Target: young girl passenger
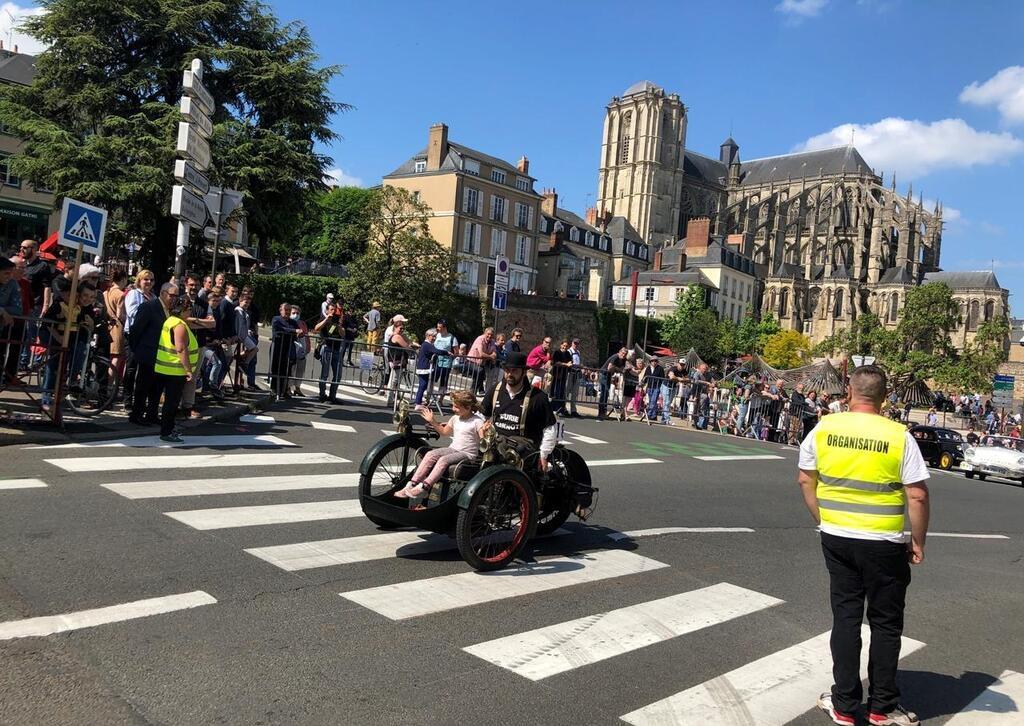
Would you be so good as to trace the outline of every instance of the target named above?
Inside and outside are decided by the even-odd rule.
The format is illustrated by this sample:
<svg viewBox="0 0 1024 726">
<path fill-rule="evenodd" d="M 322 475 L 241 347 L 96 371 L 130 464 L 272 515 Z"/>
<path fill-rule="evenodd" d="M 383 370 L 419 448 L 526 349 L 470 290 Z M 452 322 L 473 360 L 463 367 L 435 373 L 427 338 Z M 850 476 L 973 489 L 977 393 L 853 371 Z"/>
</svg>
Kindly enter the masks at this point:
<svg viewBox="0 0 1024 726">
<path fill-rule="evenodd" d="M 451 447 L 433 449 L 426 454 L 404 490 L 394 493 L 397 498 L 415 498 L 420 496 L 442 477 L 448 467 L 462 461 L 474 458 L 478 455 L 478 447 L 481 437 L 481 428 L 486 420 L 477 410 L 477 403 L 474 393 L 467 391 L 457 391 L 451 393 L 454 414 L 448 423 L 435 423 L 432 411 L 424 406 L 417 406 L 416 410 L 421 413 L 427 425 L 434 428 L 438 433 L 452 437 Z"/>
</svg>

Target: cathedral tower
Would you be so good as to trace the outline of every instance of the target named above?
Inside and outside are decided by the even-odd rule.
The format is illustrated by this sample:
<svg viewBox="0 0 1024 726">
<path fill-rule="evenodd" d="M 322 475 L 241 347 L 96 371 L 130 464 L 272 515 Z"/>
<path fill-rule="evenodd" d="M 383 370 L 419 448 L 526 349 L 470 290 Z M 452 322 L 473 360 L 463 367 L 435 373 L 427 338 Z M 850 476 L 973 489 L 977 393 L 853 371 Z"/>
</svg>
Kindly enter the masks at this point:
<svg viewBox="0 0 1024 726">
<path fill-rule="evenodd" d="M 649 81 L 633 84 L 621 97 L 614 97 L 606 109 L 596 205 L 599 211 L 626 218 L 645 241 L 659 245 L 677 239 L 680 234 L 680 202 L 682 195 L 686 122 L 686 110 L 676 94 L 669 94 Z"/>
</svg>

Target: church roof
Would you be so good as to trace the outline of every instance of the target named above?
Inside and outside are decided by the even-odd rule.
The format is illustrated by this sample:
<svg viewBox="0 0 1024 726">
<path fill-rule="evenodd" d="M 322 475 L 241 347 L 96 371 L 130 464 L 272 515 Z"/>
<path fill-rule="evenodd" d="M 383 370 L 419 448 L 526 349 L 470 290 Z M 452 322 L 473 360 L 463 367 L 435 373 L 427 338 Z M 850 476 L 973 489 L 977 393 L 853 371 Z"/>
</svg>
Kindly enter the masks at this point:
<svg viewBox="0 0 1024 726">
<path fill-rule="evenodd" d="M 913 284 L 912 277 L 905 267 L 895 267 L 886 270 L 882 275 L 878 284 Z"/>
<path fill-rule="evenodd" d="M 689 177 L 694 178 L 705 183 L 721 187 L 724 183 L 724 179 L 728 174 L 728 167 L 719 161 L 687 149 L 684 152 L 684 174 Z"/>
<path fill-rule="evenodd" d="M 788 178 L 816 177 L 820 174 L 825 175 L 839 174 L 843 172 L 854 173 L 861 171 L 870 172 L 870 167 L 853 145 L 840 147 L 761 158 L 741 162 L 741 183 L 745 185 L 784 181 Z"/>
<path fill-rule="evenodd" d="M 642 94 L 650 90 L 663 90 L 653 83 L 647 80 L 643 80 L 635 83 L 625 90 L 622 95 L 624 97 L 636 94 Z"/>
<path fill-rule="evenodd" d="M 7 51 L 0 51 L 0 81 L 22 85 L 31 85 L 35 74 L 35 56 Z"/>
<path fill-rule="evenodd" d="M 924 283 L 935 282 L 942 282 L 954 289 L 986 289 L 999 290 L 1001 287 L 993 271 L 957 271 L 955 272 L 932 272 L 925 274 Z"/>
<path fill-rule="evenodd" d="M 729 146 L 738 147 L 737 143 L 730 135 L 720 146 Z"/>
</svg>

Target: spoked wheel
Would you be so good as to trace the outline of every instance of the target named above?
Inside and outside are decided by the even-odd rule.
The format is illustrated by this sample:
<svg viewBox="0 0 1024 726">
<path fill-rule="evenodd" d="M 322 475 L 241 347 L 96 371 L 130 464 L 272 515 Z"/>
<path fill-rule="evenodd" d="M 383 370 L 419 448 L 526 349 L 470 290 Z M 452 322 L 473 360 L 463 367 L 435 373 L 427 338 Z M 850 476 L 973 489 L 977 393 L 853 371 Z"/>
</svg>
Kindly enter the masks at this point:
<svg viewBox="0 0 1024 726">
<path fill-rule="evenodd" d="M 373 395 L 380 393 L 386 383 L 385 376 L 385 369 L 379 365 L 375 365 L 369 369 L 364 369 L 360 371 L 360 387 L 366 392 Z"/>
<path fill-rule="evenodd" d="M 360 477 L 360 496 L 378 497 L 402 489 L 409 482 L 418 464 L 415 453 L 418 448 L 424 445 L 422 441 L 411 441 L 395 436 L 376 451 Z M 381 528 L 394 528 L 402 525 L 367 514 L 368 519 Z"/>
<path fill-rule="evenodd" d="M 947 452 L 943 452 L 939 459 L 939 467 L 944 470 L 948 470 L 951 469 L 953 462 L 953 457 Z"/>
<path fill-rule="evenodd" d="M 574 493 L 577 484 L 591 486 L 591 476 L 586 463 L 578 453 L 569 449 L 559 448 L 552 454 L 551 466 L 554 470 L 550 476 L 561 478 L 564 490 L 556 492 L 546 491 L 538 518 L 536 534 L 545 535 L 553 533 L 565 522 L 575 509 L 577 502 Z"/>
<path fill-rule="evenodd" d="M 100 382 L 93 369 L 90 369 L 83 378 L 81 388 L 74 390 L 68 389 L 65 399 L 74 412 L 80 416 L 89 417 L 94 416 L 106 410 L 115 400 L 120 384 L 120 375 L 115 371 L 109 372 L 105 382 Z"/>
<path fill-rule="evenodd" d="M 459 511 L 456 529 L 456 538 L 460 554 L 469 565 L 478 571 L 489 571 L 503 568 L 517 556 L 532 535 L 536 522 L 536 495 L 528 479 L 518 471 L 495 471 L 476 488 L 467 507 Z"/>
</svg>

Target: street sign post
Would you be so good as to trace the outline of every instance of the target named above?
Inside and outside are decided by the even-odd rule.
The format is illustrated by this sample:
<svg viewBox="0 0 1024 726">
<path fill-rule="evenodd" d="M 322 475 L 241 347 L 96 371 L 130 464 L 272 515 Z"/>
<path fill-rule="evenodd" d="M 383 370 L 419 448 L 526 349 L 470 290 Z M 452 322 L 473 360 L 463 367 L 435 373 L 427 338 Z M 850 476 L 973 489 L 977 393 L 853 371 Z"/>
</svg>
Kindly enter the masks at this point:
<svg viewBox="0 0 1024 726">
<path fill-rule="evenodd" d="M 1007 408 L 1012 407 L 1015 381 L 1015 377 L 1010 375 L 995 375 L 993 383 L 992 405 L 1001 408 Z"/>
<path fill-rule="evenodd" d="M 183 120 L 179 122 L 176 151 L 179 158 L 175 163 L 175 178 L 180 184 L 173 186 L 171 213 L 178 221 L 174 275 L 180 279 L 184 272 L 191 225 L 204 226 L 208 216 L 203 197 L 210 189 L 208 178 L 203 174 L 210 166 L 211 154 L 208 140 L 213 132 L 211 116 L 215 109 L 215 103 L 212 95 L 202 83 L 203 64 L 200 58 L 192 59 L 189 70 L 184 70 L 182 81 L 183 95 L 180 101 L 179 110 Z"/>
<path fill-rule="evenodd" d="M 492 300 L 492 308 L 497 311 L 503 311 L 507 309 L 507 302 L 510 267 L 510 261 L 506 256 L 501 255 L 496 258 L 494 282 Z"/>
<path fill-rule="evenodd" d="M 210 240 L 214 240 L 212 257 L 213 261 L 213 269 L 215 272 L 219 248 L 219 240 L 225 238 L 222 222 L 237 209 L 242 206 L 243 198 L 240 191 L 218 187 L 211 187 L 204 197 L 205 204 L 214 222 L 213 227 L 204 229 L 204 236 Z"/>
<path fill-rule="evenodd" d="M 60 232 L 58 241 L 60 245 L 85 253 L 101 256 L 107 220 L 107 210 L 69 198 L 64 198 L 59 227 Z"/>
</svg>

